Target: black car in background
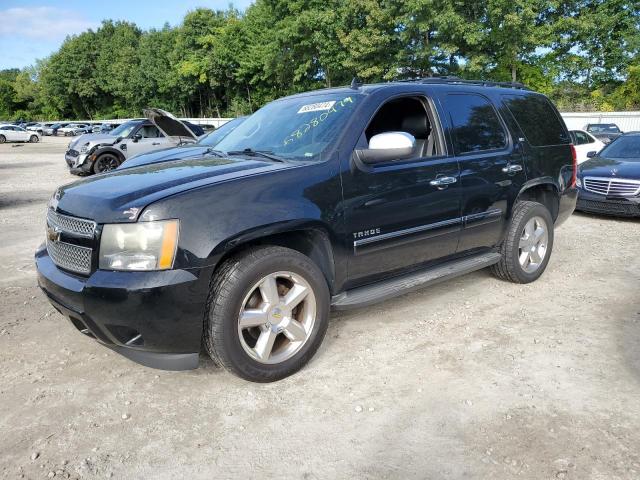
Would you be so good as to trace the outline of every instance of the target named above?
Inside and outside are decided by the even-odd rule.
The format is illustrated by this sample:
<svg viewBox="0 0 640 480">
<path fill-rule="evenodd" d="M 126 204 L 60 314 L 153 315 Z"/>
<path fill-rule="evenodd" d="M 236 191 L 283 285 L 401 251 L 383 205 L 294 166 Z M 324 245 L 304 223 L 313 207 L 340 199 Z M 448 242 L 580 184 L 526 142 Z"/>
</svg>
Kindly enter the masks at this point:
<svg viewBox="0 0 640 480">
<path fill-rule="evenodd" d="M 192 159 L 119 169 L 60 187 L 48 203 L 46 242 L 35 253 L 39 284 L 55 308 L 69 318 L 75 329 L 133 360 L 151 367 L 179 370 L 197 367 L 202 345 L 219 365 L 248 380 L 265 382 L 278 380 L 301 369 L 316 353 L 327 331 L 330 309 L 347 309 L 379 302 L 423 286 L 490 266 L 497 277 L 516 283 L 531 283 L 542 275 L 552 254 L 555 228 L 572 214 L 576 200 L 576 158 L 568 131 L 558 111 L 546 97 L 517 85 L 432 77 L 418 81 L 344 87 L 303 93 L 270 102 L 243 122 L 213 148 Z M 150 116 L 163 129 L 167 123 Z"/>
<path fill-rule="evenodd" d="M 120 170 L 139 166 L 178 160 L 182 160 L 201 157 L 208 154 L 222 140 L 237 127 L 243 123 L 247 117 L 239 117 L 229 121 L 218 128 L 202 137 L 194 144 L 187 144 L 156 151 L 141 154 L 126 160 L 117 168 Z"/>
<path fill-rule="evenodd" d="M 618 126 L 613 123 L 590 123 L 585 126 L 584 130 L 592 135 L 606 144 L 619 137 L 622 133 Z"/>
<path fill-rule="evenodd" d="M 640 217 L 640 132 L 630 132 L 621 136 L 609 144 L 596 155 L 580 165 L 577 183 L 579 190 L 579 196 L 576 209 L 582 211 L 600 214 L 630 217 Z"/>
</svg>

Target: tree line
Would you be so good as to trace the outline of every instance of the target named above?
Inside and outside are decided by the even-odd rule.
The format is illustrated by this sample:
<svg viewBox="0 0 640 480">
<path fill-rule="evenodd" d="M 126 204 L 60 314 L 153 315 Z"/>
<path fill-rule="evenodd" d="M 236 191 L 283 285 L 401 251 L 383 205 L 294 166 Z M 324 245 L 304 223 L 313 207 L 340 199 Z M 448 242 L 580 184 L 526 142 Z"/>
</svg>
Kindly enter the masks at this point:
<svg viewBox="0 0 640 480">
<path fill-rule="evenodd" d="M 640 0 L 348 0 L 257 0 L 242 13 L 232 7 L 219 11 L 202 8 L 189 12 L 179 25 L 144 31 L 131 22 L 105 20 L 99 28 L 68 37 L 57 51 L 29 68 L 0 70 L 0 119 L 112 118 L 138 116 L 145 106 L 161 107 L 181 116 L 233 116 L 249 113 L 271 100 L 295 92 L 347 84 L 355 77 L 368 83 L 443 75 L 502 81 L 519 81 L 550 96 L 562 110 L 640 110 Z"/>
</svg>

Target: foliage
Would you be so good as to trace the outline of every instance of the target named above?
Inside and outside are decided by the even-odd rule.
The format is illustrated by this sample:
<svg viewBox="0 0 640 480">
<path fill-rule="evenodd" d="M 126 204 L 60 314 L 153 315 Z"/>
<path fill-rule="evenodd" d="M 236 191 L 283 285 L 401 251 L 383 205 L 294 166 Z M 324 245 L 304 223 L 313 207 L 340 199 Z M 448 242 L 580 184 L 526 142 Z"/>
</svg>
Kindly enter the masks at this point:
<svg viewBox="0 0 640 480">
<path fill-rule="evenodd" d="M 521 81 L 530 87 L 548 95 L 563 109 L 640 109 L 640 2 L 636 0 L 467 0 L 258 0 L 243 13 L 231 7 L 221 12 L 202 8 L 189 12 L 178 26 L 143 31 L 130 22 L 105 20 L 99 28 L 68 37 L 55 53 L 30 68 L 0 71 L 0 118 L 27 119 L 100 118 L 138 116 L 146 105 L 160 107 L 182 116 L 233 116 L 252 112 L 274 98 L 301 91 L 347 84 L 355 76 L 364 81 L 375 82 L 439 75 L 456 75 L 466 78 Z"/>
</svg>

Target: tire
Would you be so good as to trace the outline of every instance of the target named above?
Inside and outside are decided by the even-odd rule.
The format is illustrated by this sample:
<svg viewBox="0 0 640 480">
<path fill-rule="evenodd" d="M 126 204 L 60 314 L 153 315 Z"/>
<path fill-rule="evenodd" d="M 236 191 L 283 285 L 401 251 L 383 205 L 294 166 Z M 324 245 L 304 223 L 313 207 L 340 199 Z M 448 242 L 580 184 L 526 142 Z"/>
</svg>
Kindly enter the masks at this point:
<svg viewBox="0 0 640 480">
<path fill-rule="evenodd" d="M 108 152 L 104 153 L 97 157 L 92 166 L 92 170 L 95 174 L 108 172 L 113 170 L 118 167 L 121 163 L 120 158 L 115 154 Z"/>
<path fill-rule="evenodd" d="M 2 144 L 6 142 L 6 137 L 4 135 L 0 135 L 0 144 Z"/>
<path fill-rule="evenodd" d="M 29 140 L 30 143 L 38 143 L 39 139 L 37 135 L 32 135 Z"/>
<path fill-rule="evenodd" d="M 515 204 L 512 218 L 505 238 L 500 248 L 501 258 L 500 262 L 492 266 L 492 271 L 498 278 L 521 284 L 533 282 L 539 278 L 545 270 L 550 258 L 552 251 L 554 236 L 553 220 L 549 211 L 545 206 L 539 203 L 530 201 L 522 201 Z M 540 229 L 545 230 L 544 236 Z"/>
<path fill-rule="evenodd" d="M 205 316 L 203 343 L 214 362 L 244 379 L 255 382 L 272 382 L 291 375 L 299 370 L 313 357 L 323 340 L 327 329 L 330 306 L 329 290 L 324 276 L 316 264 L 297 251 L 277 246 L 251 248 L 225 261 L 213 276 Z M 269 295 L 262 294 L 262 281 L 275 276 L 278 288 L 274 291 L 282 305 L 295 288 L 309 288 L 308 292 L 292 311 L 279 310 L 265 300 Z M 254 322 L 259 326 L 241 327 L 241 317 L 253 312 L 265 316 Z M 258 346 L 268 344 L 260 340 L 271 337 L 273 346 L 261 360 L 256 352 L 266 350 Z M 294 282 L 287 292 L 287 277 L 277 277 L 283 273 L 291 274 Z M 300 342 L 291 341 L 292 337 L 304 339 Z M 297 323 L 297 328 L 291 331 L 292 323 Z M 264 318 L 268 319 L 266 324 L 262 323 Z M 247 307 L 253 301 L 254 307 Z M 293 334 L 296 329 L 299 337 Z"/>
</svg>

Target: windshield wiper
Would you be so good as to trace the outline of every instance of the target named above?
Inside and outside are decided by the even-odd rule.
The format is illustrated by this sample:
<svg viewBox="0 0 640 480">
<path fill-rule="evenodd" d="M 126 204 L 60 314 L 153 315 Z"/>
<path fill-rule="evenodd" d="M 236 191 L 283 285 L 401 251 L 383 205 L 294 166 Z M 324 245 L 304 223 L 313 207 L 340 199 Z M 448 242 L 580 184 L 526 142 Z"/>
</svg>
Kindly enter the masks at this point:
<svg viewBox="0 0 640 480">
<path fill-rule="evenodd" d="M 247 148 L 243 150 L 237 150 L 225 152 L 229 155 L 238 155 L 255 156 L 265 158 L 277 162 L 281 163 L 285 163 L 287 162 L 283 159 L 274 155 L 269 151 L 262 151 L 254 150 L 250 148 Z"/>
<path fill-rule="evenodd" d="M 224 152 L 217 150 L 212 147 L 208 147 L 202 154 L 203 156 L 211 154 L 217 157 L 225 157 L 225 156 Z"/>
</svg>

